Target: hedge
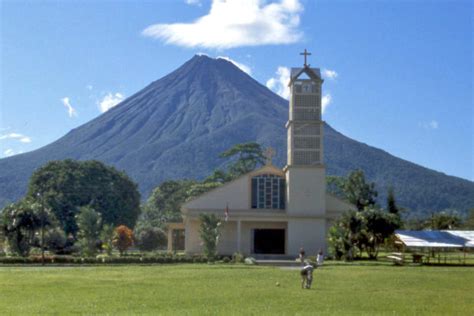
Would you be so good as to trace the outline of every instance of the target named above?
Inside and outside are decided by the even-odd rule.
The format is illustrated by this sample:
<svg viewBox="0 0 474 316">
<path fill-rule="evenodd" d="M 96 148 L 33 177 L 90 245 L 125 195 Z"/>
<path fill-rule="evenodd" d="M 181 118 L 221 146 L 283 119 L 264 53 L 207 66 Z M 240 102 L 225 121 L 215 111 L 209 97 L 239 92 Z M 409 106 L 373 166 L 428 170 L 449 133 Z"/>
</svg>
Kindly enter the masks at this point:
<svg viewBox="0 0 474 316">
<path fill-rule="evenodd" d="M 45 264 L 54 264 L 58 265 L 63 264 L 137 264 L 162 264 L 185 263 L 204 263 L 209 262 L 205 256 L 197 255 L 192 256 L 182 255 L 171 255 L 149 256 L 127 256 L 119 257 L 100 255 L 96 257 L 83 257 L 60 255 L 49 255 L 45 257 Z M 42 262 L 41 256 L 32 256 L 28 257 L 0 257 L 0 264 L 8 265 L 17 264 L 41 264 Z M 226 263 L 230 262 L 229 257 L 219 257 L 218 260 Z"/>
</svg>

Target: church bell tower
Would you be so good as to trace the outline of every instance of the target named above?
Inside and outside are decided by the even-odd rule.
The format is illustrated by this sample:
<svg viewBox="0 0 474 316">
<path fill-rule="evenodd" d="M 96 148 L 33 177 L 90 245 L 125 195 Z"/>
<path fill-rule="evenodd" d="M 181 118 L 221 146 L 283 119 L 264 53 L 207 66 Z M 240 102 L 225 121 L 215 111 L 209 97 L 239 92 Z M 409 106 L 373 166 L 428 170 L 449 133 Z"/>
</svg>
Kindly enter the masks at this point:
<svg viewBox="0 0 474 316">
<path fill-rule="evenodd" d="M 321 115 L 321 90 L 323 81 L 319 68 L 311 68 L 307 61 L 309 53 L 305 50 L 302 54 L 304 58 L 304 67 L 291 69 L 291 76 L 289 84 L 290 93 L 289 119 L 286 125 L 288 141 L 287 164 L 285 168 L 287 185 L 287 210 L 288 214 L 316 216 L 325 215 L 325 194 L 326 190 L 325 169 L 323 162 L 323 123 Z"/>
</svg>

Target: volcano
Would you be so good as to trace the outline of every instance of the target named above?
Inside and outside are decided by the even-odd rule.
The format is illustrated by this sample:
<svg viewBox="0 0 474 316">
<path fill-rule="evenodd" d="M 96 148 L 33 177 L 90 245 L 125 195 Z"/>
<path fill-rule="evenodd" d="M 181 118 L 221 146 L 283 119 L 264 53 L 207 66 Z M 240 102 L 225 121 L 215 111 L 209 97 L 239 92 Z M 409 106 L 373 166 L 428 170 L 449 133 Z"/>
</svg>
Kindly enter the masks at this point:
<svg viewBox="0 0 474 316">
<path fill-rule="evenodd" d="M 81 160 L 96 159 L 124 171 L 138 183 L 142 198 L 147 198 L 151 191 L 164 180 L 188 178 L 202 179 L 226 163 L 217 155 L 237 143 L 253 141 L 276 149 L 275 165 L 284 166 L 286 159 L 286 131 L 285 126 L 288 116 L 288 101 L 280 97 L 242 71 L 229 61 L 201 56 L 195 56 L 173 72 L 154 82 L 95 119 L 71 131 L 56 141 L 37 150 L 0 160 L 0 205 L 20 199 L 26 191 L 28 180 L 34 170 L 51 160 L 70 158 Z M 325 124 L 324 129 L 325 164 L 329 175 L 346 175 L 354 169 L 362 169 L 369 180 L 375 182 L 380 194 L 380 204 L 385 205 L 384 199 L 388 186 L 393 187 L 399 204 L 415 214 L 424 215 L 449 208 L 464 211 L 474 206 L 474 182 L 443 174 L 395 157 L 384 151 L 350 139 Z"/>
</svg>

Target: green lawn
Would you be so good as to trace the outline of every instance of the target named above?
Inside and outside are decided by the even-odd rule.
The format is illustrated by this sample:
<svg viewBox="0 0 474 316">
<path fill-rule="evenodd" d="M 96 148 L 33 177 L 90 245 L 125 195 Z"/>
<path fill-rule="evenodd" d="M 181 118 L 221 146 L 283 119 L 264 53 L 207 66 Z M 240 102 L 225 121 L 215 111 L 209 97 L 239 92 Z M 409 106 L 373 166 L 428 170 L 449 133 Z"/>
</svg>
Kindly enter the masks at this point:
<svg viewBox="0 0 474 316">
<path fill-rule="evenodd" d="M 474 315 L 474 267 L 395 267 L 390 265 L 362 263 L 353 265 L 343 264 L 329 264 L 315 271 L 313 289 L 301 290 L 298 270 L 287 270 L 278 268 L 235 265 L 191 265 L 64 267 L 0 267 L 0 315 L 19 314 L 26 315 L 47 314 L 108 314 L 112 315 L 149 314 L 173 314 L 177 315 L 196 314 L 269 314 L 327 314 L 346 315 L 353 314 L 364 315 L 371 314 Z M 278 288 L 276 282 L 281 284 Z"/>
</svg>

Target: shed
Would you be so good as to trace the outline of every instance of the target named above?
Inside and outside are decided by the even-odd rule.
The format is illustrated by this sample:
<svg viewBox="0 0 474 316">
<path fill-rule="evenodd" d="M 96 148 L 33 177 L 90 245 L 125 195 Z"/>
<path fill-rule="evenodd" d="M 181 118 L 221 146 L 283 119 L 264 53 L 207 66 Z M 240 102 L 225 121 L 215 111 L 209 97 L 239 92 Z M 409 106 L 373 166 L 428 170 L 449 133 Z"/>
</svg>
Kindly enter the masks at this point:
<svg viewBox="0 0 474 316">
<path fill-rule="evenodd" d="M 403 230 L 397 230 L 395 233 L 396 243 L 402 246 L 404 252 L 406 251 L 414 253 L 413 257 L 418 256 L 425 256 L 427 262 L 429 262 L 430 257 L 434 258 L 438 257 L 438 262 L 441 262 L 441 253 L 444 253 L 444 263 L 448 260 L 454 260 L 466 263 L 466 254 L 470 251 L 474 250 L 474 231 L 452 230 L 429 230 L 425 231 Z M 456 252 L 459 254 L 463 253 L 463 258 L 451 256 Z M 422 255 L 418 253 L 425 253 Z"/>
</svg>

